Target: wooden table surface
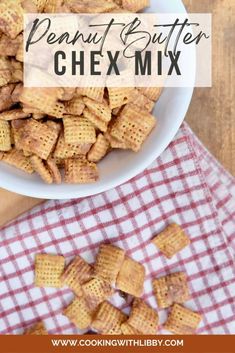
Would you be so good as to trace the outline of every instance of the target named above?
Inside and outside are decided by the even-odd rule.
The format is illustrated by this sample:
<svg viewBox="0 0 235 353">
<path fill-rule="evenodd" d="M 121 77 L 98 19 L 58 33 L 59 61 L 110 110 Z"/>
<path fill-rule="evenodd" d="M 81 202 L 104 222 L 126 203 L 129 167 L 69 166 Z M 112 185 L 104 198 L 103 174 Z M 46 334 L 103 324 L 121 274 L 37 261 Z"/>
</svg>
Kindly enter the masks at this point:
<svg viewBox="0 0 235 353">
<path fill-rule="evenodd" d="M 189 12 L 209 12 L 213 14 L 213 39 L 212 43 L 213 49 L 213 88 L 199 88 L 195 89 L 194 96 L 186 119 L 193 130 L 201 140 L 226 169 L 235 176 L 235 89 L 234 91 L 235 79 L 235 0 L 183 0 Z"/>
<path fill-rule="evenodd" d="M 196 89 L 189 111 L 187 115 L 187 120 L 191 127 L 211 152 L 222 164 L 228 170 L 235 176 L 235 106 L 234 81 L 235 53 L 234 49 L 235 38 L 234 36 L 235 0 L 183 0 L 189 12 L 209 12 L 213 13 L 213 88 L 200 88 Z M 0 203 L 0 226 L 21 213 L 29 209 L 41 201 L 0 190 L 0 199 L 5 201 Z"/>
</svg>

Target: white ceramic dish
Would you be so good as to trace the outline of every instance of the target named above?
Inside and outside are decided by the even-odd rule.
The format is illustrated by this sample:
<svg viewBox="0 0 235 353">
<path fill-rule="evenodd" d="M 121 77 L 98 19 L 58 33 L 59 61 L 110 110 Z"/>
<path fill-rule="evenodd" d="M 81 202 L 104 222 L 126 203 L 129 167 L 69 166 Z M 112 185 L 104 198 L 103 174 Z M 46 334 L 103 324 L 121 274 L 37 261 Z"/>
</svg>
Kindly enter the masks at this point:
<svg viewBox="0 0 235 353">
<path fill-rule="evenodd" d="M 51 199 L 69 199 L 90 196 L 110 189 L 122 184 L 138 174 L 146 168 L 165 150 L 176 134 L 187 112 L 192 96 L 193 88 L 165 88 L 161 97 L 156 105 L 153 113 L 158 119 L 157 127 L 151 134 L 139 153 L 127 151 L 116 151 L 111 153 L 99 164 L 100 176 L 100 181 L 94 184 L 78 185 L 70 185 L 66 184 L 58 185 L 47 185 L 36 175 L 30 176 L 10 166 L 0 163 L 0 187 L 21 194 L 38 198 Z M 152 5 L 147 12 L 174 13 L 185 13 L 186 11 L 181 0 L 173 0 L 169 1 L 161 0 L 152 0 Z"/>
</svg>

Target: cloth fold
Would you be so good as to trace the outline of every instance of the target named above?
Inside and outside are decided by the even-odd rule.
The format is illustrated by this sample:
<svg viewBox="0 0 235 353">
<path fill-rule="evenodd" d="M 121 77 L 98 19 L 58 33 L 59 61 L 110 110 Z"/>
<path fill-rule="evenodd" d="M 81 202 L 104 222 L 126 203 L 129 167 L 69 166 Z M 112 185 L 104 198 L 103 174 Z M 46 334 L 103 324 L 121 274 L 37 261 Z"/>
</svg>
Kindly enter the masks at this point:
<svg viewBox="0 0 235 353">
<path fill-rule="evenodd" d="M 34 269 L 34 258 L 36 253 L 63 254 L 69 262 L 77 253 L 90 262 L 94 262 L 100 243 L 110 242 L 125 249 L 127 254 L 144 265 L 146 270 L 143 298 L 152 306 L 159 311 L 160 321 L 159 333 L 166 333 L 162 326 L 168 314 L 168 310 L 158 310 L 152 290 L 151 279 L 177 271 L 186 271 L 192 298 L 184 305 L 202 314 L 203 319 L 198 330 L 198 334 L 235 334 L 235 270 L 234 263 L 235 241 L 235 179 L 227 173 L 201 144 L 187 125 L 183 124 L 174 140 L 162 155 L 145 171 L 130 181 L 114 189 L 98 195 L 82 199 L 60 201 L 54 200 L 46 202 L 20 217 L 0 230 L 0 334 L 21 334 L 27 328 L 42 319 L 51 334 L 73 334 L 80 333 L 61 312 L 72 299 L 73 295 L 69 289 L 37 288 L 33 285 Z M 190 237 L 191 244 L 170 260 L 166 259 L 149 240 L 171 222 L 175 222 L 181 225 Z M 125 300 L 117 292 L 110 301 L 128 313 L 131 298 Z"/>
</svg>

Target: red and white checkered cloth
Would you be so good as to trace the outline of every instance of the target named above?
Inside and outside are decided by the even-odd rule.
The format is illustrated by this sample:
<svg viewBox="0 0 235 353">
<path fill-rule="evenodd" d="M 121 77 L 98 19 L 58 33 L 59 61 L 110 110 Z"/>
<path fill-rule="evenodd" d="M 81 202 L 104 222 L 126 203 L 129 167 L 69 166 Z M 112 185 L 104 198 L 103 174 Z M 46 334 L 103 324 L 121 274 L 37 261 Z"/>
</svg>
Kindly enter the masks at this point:
<svg viewBox="0 0 235 353">
<path fill-rule="evenodd" d="M 100 244 L 104 242 L 111 242 L 125 249 L 128 255 L 145 265 L 146 275 L 143 298 L 157 310 L 157 305 L 152 292 L 151 279 L 180 270 L 187 273 L 192 299 L 184 304 L 189 308 L 199 312 L 204 316 L 197 333 L 204 334 L 235 334 L 235 272 L 234 263 L 235 241 L 235 181 L 215 160 L 203 147 L 188 127 L 184 124 L 175 139 L 164 153 L 144 172 L 125 184 L 107 192 L 87 198 L 67 201 L 49 201 L 22 216 L 0 231 L 0 334 L 19 333 L 39 320 L 43 320 L 50 333 L 63 334 L 71 334 L 79 332 L 61 312 L 72 299 L 73 295 L 69 289 L 35 288 L 33 283 L 34 273 L 34 258 L 36 253 L 47 253 L 62 254 L 69 260 L 77 254 L 82 255 L 88 262 L 93 262 Z M 179 223 L 187 231 L 192 244 L 168 261 L 149 240 L 171 221 Z M 111 301 L 128 312 L 128 304 L 117 293 Z M 161 325 L 166 318 L 168 310 L 159 310 Z M 166 333 L 161 326 L 160 333 Z"/>
</svg>

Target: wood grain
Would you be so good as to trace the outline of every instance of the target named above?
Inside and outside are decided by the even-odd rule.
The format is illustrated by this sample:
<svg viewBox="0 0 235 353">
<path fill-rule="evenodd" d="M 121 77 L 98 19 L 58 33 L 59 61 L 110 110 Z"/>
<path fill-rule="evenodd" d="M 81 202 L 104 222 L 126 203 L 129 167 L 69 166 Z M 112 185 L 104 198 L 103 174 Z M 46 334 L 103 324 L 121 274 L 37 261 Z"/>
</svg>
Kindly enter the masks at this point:
<svg viewBox="0 0 235 353">
<path fill-rule="evenodd" d="M 199 88 L 195 89 L 194 96 L 186 119 L 193 130 L 211 152 L 221 163 L 221 164 L 235 176 L 235 89 L 234 91 L 235 67 L 235 0 L 183 0 L 189 12 L 209 12 L 213 14 L 213 38 L 212 42 L 213 50 L 213 88 Z"/>
<path fill-rule="evenodd" d="M 0 227 L 14 218 L 28 210 L 42 202 L 42 200 L 27 197 L 6 191 L 7 190 L 0 189 Z"/>
</svg>

